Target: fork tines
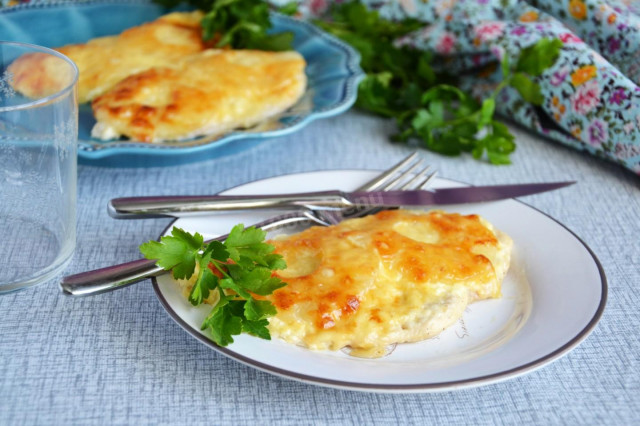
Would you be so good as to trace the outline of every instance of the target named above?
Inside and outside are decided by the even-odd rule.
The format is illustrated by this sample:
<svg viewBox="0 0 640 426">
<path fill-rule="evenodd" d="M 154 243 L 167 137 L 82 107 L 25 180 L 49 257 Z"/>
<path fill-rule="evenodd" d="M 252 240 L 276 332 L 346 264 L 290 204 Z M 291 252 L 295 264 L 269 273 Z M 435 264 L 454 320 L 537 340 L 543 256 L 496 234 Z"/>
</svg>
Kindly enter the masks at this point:
<svg viewBox="0 0 640 426">
<path fill-rule="evenodd" d="M 431 165 L 425 165 L 424 160 L 420 158 L 418 153 L 415 152 L 410 155 L 384 173 L 357 190 L 362 191 L 403 189 L 401 190 L 422 189 L 426 189 L 437 174 L 437 171 L 431 172 Z"/>
</svg>

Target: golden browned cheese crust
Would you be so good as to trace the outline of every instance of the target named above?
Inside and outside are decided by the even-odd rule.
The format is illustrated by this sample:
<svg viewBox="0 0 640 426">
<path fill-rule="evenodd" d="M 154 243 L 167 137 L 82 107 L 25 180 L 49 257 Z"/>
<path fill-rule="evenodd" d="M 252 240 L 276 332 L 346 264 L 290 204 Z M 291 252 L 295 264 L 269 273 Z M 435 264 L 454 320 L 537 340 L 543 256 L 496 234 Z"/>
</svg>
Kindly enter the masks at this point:
<svg viewBox="0 0 640 426">
<path fill-rule="evenodd" d="M 186 139 L 205 134 L 218 135 L 239 127 L 249 127 L 280 113 L 296 103 L 306 88 L 305 61 L 298 52 L 269 52 L 245 50 L 229 50 L 209 49 L 203 52 L 183 58 L 171 67 L 158 67 L 130 76 L 119 83 L 109 91 L 93 101 L 92 106 L 97 122 L 93 136 L 106 139 L 123 135 L 135 140 L 146 142 Z"/>
<path fill-rule="evenodd" d="M 278 274 L 288 284 L 268 297 L 277 307 L 278 314 L 270 320 L 269 328 L 273 335 L 292 343 L 317 350 L 351 348 L 356 355 L 374 357 L 384 355 L 386 346 L 396 343 L 420 341 L 438 334 L 458 320 L 469 303 L 482 299 L 499 297 L 502 280 L 508 270 L 511 240 L 477 215 L 464 216 L 436 211 L 427 213 L 397 210 L 384 212 L 361 219 L 349 220 L 331 228 L 315 227 L 295 235 L 273 241 L 277 252 L 283 255 L 289 267 Z"/>
<path fill-rule="evenodd" d="M 105 92 L 127 76 L 158 66 L 170 66 L 182 57 L 203 51 L 206 47 L 202 40 L 200 22 L 203 15 L 201 11 L 185 13 L 174 13 L 163 16 L 156 20 L 126 30 L 119 35 L 96 38 L 86 43 L 69 45 L 55 49 L 70 58 L 77 66 L 79 70 L 78 92 L 79 102 L 83 103 L 91 100 Z M 14 75 L 14 88 L 30 97 L 38 97 L 51 92 L 51 86 L 47 84 L 45 75 L 55 75 L 55 72 L 44 72 L 40 76 L 32 72 L 32 67 L 39 66 L 44 71 L 42 55 L 25 55 L 14 62 L 12 71 Z M 20 79 L 19 75 L 26 75 L 28 70 L 32 78 Z"/>
</svg>

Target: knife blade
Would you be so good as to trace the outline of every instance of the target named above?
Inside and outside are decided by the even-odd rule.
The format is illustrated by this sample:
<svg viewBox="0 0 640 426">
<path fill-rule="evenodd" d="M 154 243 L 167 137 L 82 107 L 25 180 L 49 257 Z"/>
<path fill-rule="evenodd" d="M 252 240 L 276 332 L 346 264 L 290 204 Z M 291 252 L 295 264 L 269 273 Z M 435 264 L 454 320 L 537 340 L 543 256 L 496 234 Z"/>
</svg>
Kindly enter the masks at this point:
<svg viewBox="0 0 640 426">
<path fill-rule="evenodd" d="M 407 191 L 365 192 L 353 192 L 346 195 L 353 204 L 360 205 L 399 206 L 420 206 L 475 203 L 492 201 L 525 196 L 557 189 L 574 184 L 576 182 L 565 182 L 539 183 L 523 184 L 443 188 L 432 191 L 425 190 Z"/>
<path fill-rule="evenodd" d="M 303 209 L 301 208 L 336 210 L 349 207 L 366 206 L 394 207 L 407 206 L 433 206 L 447 204 L 460 204 L 486 202 L 530 195 L 562 188 L 576 182 L 559 182 L 443 188 L 433 190 L 409 190 L 358 192 L 329 191 L 289 194 L 263 195 L 245 195 L 231 196 L 223 195 L 201 196 L 168 196 L 119 198 L 111 200 L 108 206 L 109 215 L 118 219 L 161 217 L 174 217 L 215 212 L 258 209 Z"/>
</svg>

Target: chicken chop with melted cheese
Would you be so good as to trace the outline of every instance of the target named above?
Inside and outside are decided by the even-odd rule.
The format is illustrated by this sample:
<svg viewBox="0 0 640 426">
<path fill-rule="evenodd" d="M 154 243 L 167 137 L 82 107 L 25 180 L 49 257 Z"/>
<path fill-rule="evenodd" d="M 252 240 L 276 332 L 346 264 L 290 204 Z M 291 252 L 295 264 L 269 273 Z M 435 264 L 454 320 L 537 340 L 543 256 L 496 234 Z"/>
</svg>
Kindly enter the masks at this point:
<svg viewBox="0 0 640 426">
<path fill-rule="evenodd" d="M 299 53 L 291 51 L 283 52 L 208 49 L 200 53 L 183 58 L 171 67 L 156 67 L 128 77 L 94 100 L 92 106 L 97 122 L 91 136 L 103 139 L 111 139 L 123 135 L 135 140 L 150 142 L 187 139 L 203 135 L 216 136 L 234 129 L 250 127 L 278 114 L 294 105 L 303 94 L 306 88 L 305 61 Z"/>
<path fill-rule="evenodd" d="M 92 137 L 105 140 L 117 139 L 123 136 L 135 141 L 154 142 L 183 140 L 203 135 L 215 137 L 234 129 L 250 127 L 276 116 L 295 104 L 306 90 L 305 59 L 297 52 L 270 52 L 247 50 L 208 49 L 201 37 L 202 11 L 170 13 L 151 22 L 129 29 L 118 35 L 96 38 L 82 44 L 69 45 L 56 49 L 75 62 L 79 70 L 79 103 L 92 101 L 92 108 L 97 122 L 92 131 Z M 32 98 L 50 95 L 64 87 L 55 68 L 60 63 L 53 56 L 41 54 L 27 54 L 17 59 L 10 66 L 14 89 Z"/>
<path fill-rule="evenodd" d="M 509 266 L 512 243 L 510 238 L 477 215 L 461 215 L 436 211 L 426 212 L 393 210 L 362 218 L 347 220 L 332 227 L 313 227 L 300 233 L 270 241 L 287 262 L 287 268 L 276 273 L 287 285 L 266 297 L 277 307 L 277 314 L 269 319 L 269 329 L 272 335 L 293 344 L 316 350 L 336 350 L 349 347 L 351 355 L 373 358 L 385 355 L 387 345 L 425 340 L 440 333 L 460 318 L 468 304 L 479 300 L 500 297 L 502 281 Z M 188 293 L 193 283 L 182 281 L 183 290 Z"/>
</svg>

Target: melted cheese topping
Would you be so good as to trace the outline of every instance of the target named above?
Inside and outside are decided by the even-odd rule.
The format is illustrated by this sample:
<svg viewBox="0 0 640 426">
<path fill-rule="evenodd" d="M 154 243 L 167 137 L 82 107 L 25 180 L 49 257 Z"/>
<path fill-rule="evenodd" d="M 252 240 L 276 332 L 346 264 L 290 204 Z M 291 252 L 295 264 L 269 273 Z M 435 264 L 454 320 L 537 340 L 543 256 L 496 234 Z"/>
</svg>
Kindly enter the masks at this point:
<svg viewBox="0 0 640 426">
<path fill-rule="evenodd" d="M 284 256 L 288 267 L 277 274 L 288 284 L 267 298 L 273 301 L 279 313 L 270 320 L 269 329 L 273 335 L 292 343 L 316 350 L 335 350 L 350 346 L 353 355 L 371 357 L 385 355 L 384 346 L 396 343 L 419 341 L 436 335 L 459 319 L 467 305 L 475 300 L 499 297 L 501 283 L 509 264 L 511 241 L 506 235 L 494 230 L 492 226 L 476 215 L 463 216 L 435 211 L 428 213 L 394 210 L 359 219 L 347 220 L 334 227 L 314 227 L 295 235 L 273 241 L 277 252 Z"/>
<path fill-rule="evenodd" d="M 93 133 L 93 137 L 124 135 L 131 139 L 146 142 L 185 139 L 201 135 L 219 135 L 239 127 L 250 127 L 291 107 L 302 95 L 306 87 L 305 62 L 298 52 L 269 52 L 246 50 L 229 50 L 209 49 L 201 53 L 184 58 L 169 68 L 155 68 L 130 76 L 119 83 L 111 90 L 94 100 L 92 106 L 97 123 Z"/>
</svg>

